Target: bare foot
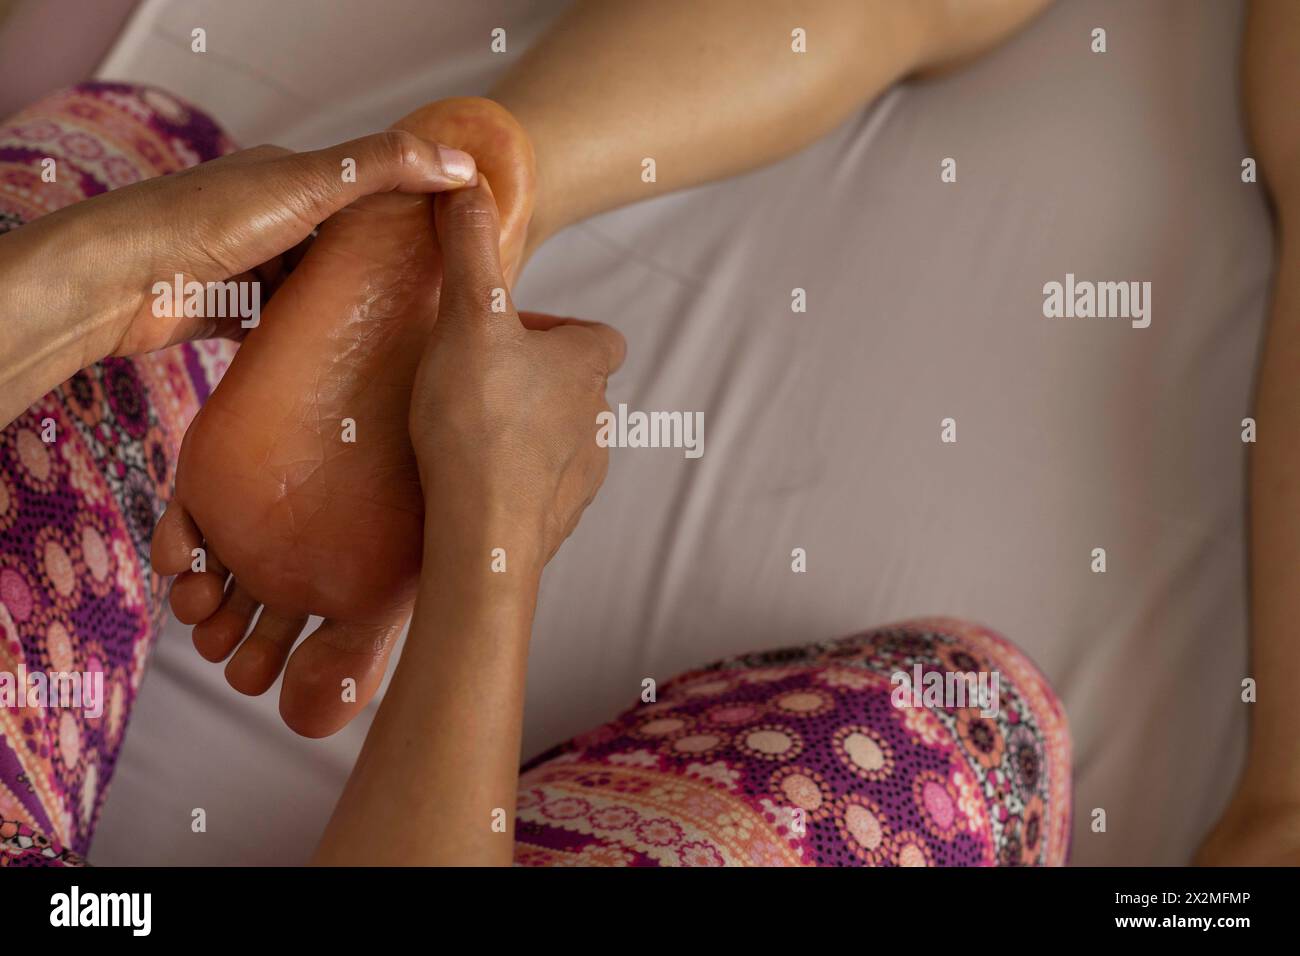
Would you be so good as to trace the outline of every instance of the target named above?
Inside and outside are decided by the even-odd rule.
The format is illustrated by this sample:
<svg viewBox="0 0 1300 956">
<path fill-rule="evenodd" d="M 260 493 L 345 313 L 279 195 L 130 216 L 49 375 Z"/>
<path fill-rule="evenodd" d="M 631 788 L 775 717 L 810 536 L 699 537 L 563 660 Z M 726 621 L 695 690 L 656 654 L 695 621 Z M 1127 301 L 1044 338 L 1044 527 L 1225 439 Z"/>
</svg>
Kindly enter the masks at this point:
<svg viewBox="0 0 1300 956">
<path fill-rule="evenodd" d="M 249 333 L 220 384 L 189 427 L 178 460 L 176 494 L 154 533 L 152 559 L 159 574 L 179 574 L 171 593 L 172 610 L 183 623 L 194 624 L 193 642 L 202 656 L 215 662 L 229 658 L 226 680 L 242 694 L 261 695 L 284 669 L 279 711 L 288 726 L 304 736 L 323 737 L 345 726 L 374 695 L 413 600 L 422 542 L 422 497 L 407 429 L 412 380 L 437 310 L 441 273 L 429 197 L 385 194 L 359 201 L 326 222 L 305 257 L 268 304 L 259 326 Z M 394 126 L 471 153 L 493 187 L 502 218 L 502 251 L 513 281 L 533 202 L 534 172 L 531 143 L 507 110 L 486 99 L 462 98 L 431 103 Z M 312 613 L 326 619 L 295 651 L 294 644 Z M 192 571 L 193 549 L 202 547 L 207 570 Z"/>
</svg>

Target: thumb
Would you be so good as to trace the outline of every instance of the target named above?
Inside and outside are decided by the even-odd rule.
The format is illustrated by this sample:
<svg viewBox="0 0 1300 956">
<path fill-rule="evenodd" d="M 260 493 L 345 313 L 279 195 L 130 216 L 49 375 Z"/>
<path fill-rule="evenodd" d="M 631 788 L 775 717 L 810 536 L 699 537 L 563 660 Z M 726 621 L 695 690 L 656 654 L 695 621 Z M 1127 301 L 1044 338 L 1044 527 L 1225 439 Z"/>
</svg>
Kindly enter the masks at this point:
<svg viewBox="0 0 1300 956">
<path fill-rule="evenodd" d="M 252 155 L 274 156 L 270 161 L 278 165 L 290 183 L 310 184 L 313 188 L 305 196 L 310 205 L 302 211 L 317 223 L 359 198 L 378 192 L 396 191 L 410 193 L 438 192 L 458 188 L 475 180 L 477 172 L 473 158 L 465 152 L 428 141 L 403 130 L 388 130 L 315 151 L 292 153 L 269 146 L 243 151 Z M 346 178 L 341 174 L 350 164 L 353 175 Z"/>
<path fill-rule="evenodd" d="M 324 220 L 363 196 L 384 192 L 427 193 L 459 188 L 478 175 L 471 156 L 392 129 L 314 152 L 294 153 L 272 146 L 255 147 L 165 177 L 134 184 L 111 201 L 87 209 L 108 217 L 102 230 L 112 236 L 141 234 L 137 220 L 147 214 L 174 228 L 146 233 L 158 248 L 154 255 L 203 281 L 222 280 L 255 268 L 299 244 Z M 125 220 L 117 229 L 108 228 L 116 219 Z M 132 195 L 139 197 L 136 203 L 126 201 Z"/>
<path fill-rule="evenodd" d="M 435 223 L 443 264 L 443 279 L 438 323 L 508 324 L 518 327 L 518 322 L 501 266 L 499 249 L 500 227 L 494 196 L 485 176 L 480 172 L 477 185 L 438 195 L 435 201 Z"/>
</svg>

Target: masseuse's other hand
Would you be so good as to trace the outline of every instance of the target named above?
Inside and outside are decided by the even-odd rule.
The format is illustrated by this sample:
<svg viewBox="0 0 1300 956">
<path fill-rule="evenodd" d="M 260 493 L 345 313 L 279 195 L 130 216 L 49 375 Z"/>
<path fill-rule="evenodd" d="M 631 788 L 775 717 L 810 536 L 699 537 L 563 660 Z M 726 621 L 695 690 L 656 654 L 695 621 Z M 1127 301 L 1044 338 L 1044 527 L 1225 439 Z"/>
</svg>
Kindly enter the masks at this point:
<svg viewBox="0 0 1300 956">
<path fill-rule="evenodd" d="M 608 409 L 605 397 L 607 377 L 622 364 L 626 346 L 621 334 L 604 324 L 525 313 L 519 316 L 510 303 L 500 262 L 498 213 L 485 177 L 476 187 L 441 196 L 435 201 L 435 221 L 445 266 L 439 314 L 413 388 L 410 427 L 426 499 L 427 547 L 446 547 L 460 554 L 488 555 L 500 546 L 511 560 L 539 570 L 570 534 L 603 481 L 608 465 L 608 450 L 596 444 L 598 414 Z"/>
<path fill-rule="evenodd" d="M 7 275 L 35 274 L 44 281 L 22 286 L 31 300 L 20 304 L 28 313 L 64 318 L 78 316 L 86 351 L 83 366 L 109 355 L 131 355 L 195 338 L 219 336 L 239 337 L 240 319 L 192 317 L 160 318 L 154 314 L 154 283 L 173 283 L 176 275 L 198 282 L 261 279 L 265 295 L 284 271 L 283 255 L 305 240 L 322 220 L 362 196 L 385 191 L 424 193 L 457 188 L 476 179 L 476 168 L 468 154 L 443 148 L 405 132 L 389 130 L 315 152 L 294 153 L 279 147 L 261 145 L 186 170 L 124 187 L 42 217 L 2 238 L 0 255 L 13 257 L 24 266 Z M 344 178 L 345 160 L 355 160 L 355 175 Z"/>
</svg>

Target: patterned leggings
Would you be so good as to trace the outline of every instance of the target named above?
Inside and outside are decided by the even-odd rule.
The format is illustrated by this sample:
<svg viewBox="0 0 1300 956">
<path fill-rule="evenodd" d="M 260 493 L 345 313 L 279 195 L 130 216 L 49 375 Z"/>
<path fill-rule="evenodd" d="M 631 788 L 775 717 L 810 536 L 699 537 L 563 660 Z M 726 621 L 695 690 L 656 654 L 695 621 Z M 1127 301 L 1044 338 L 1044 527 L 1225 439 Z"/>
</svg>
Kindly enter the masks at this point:
<svg viewBox="0 0 1300 956">
<path fill-rule="evenodd" d="M 1016 648 L 985 629 L 950 620 L 922 620 L 884 628 L 839 641 L 730 659 L 675 678 L 618 718 L 539 757 L 523 768 L 518 805 L 516 860 L 520 865 L 1052 865 L 1066 860 L 1070 815 L 1069 744 L 1063 711 L 1044 678 Z M 172 489 L 174 463 L 185 428 L 230 361 L 228 344 L 208 341 L 127 360 L 112 359 L 79 373 L 0 432 L 0 865 L 77 865 L 88 849 L 164 607 L 166 584 L 148 569 L 149 537 Z M 214 121 L 195 108 L 159 91 L 122 84 L 90 83 L 48 97 L 0 126 L 0 233 L 89 196 L 217 157 L 235 147 Z M 894 706 L 897 674 L 998 674 L 997 716 L 982 717 L 978 706 Z M 101 674 L 103 711 L 39 705 L 6 691 L 22 671 Z M 41 176 L 52 157 L 55 181 Z"/>
</svg>

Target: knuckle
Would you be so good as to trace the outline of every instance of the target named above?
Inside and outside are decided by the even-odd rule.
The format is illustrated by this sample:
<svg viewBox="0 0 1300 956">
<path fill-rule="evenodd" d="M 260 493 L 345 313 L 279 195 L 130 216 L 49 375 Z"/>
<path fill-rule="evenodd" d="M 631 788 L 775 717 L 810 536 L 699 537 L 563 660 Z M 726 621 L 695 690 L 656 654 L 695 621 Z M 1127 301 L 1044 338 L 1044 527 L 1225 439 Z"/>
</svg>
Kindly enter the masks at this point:
<svg viewBox="0 0 1300 956">
<path fill-rule="evenodd" d="M 246 158 L 280 157 L 293 152 L 287 148 L 269 143 L 263 143 L 243 151 Z"/>
<path fill-rule="evenodd" d="M 439 312 L 450 315 L 482 319 L 471 324 L 471 330 L 485 336 L 491 336 L 494 341 L 509 341 L 514 339 L 514 328 L 508 323 L 489 320 L 503 317 L 493 309 L 499 284 L 491 275 L 491 263 L 486 255 L 476 259 L 471 271 L 453 285 L 449 284 L 443 291 Z M 514 313 L 508 299 L 506 305 L 506 315 Z"/>
<path fill-rule="evenodd" d="M 376 149 L 383 167 L 397 170 L 418 165 L 419 161 L 418 138 L 408 131 L 395 129 L 376 134 Z"/>
<path fill-rule="evenodd" d="M 603 397 L 608 381 L 608 366 L 606 353 L 600 346 L 599 341 L 592 341 L 587 349 L 583 349 L 581 368 L 583 379 L 589 391 Z"/>
<path fill-rule="evenodd" d="M 442 211 L 446 225 L 462 233 L 491 233 L 495 228 L 495 217 L 493 211 L 485 205 L 476 201 L 474 197 L 461 191 L 449 197 Z"/>
<path fill-rule="evenodd" d="M 598 403 L 603 402 L 607 379 L 606 371 L 603 360 L 599 353 L 587 348 L 581 348 L 577 353 L 567 356 L 567 386 L 573 390 L 573 396 L 584 396 L 596 399 Z"/>
<path fill-rule="evenodd" d="M 299 196 L 301 201 L 294 205 L 297 209 L 310 215 L 340 189 L 342 181 L 336 169 L 310 155 L 300 154 L 295 157 L 291 168 L 285 170 L 282 195 Z"/>
<path fill-rule="evenodd" d="M 603 362 L 594 362 L 586 368 L 586 386 L 588 391 L 603 398 L 607 384 L 607 373 Z"/>
</svg>

